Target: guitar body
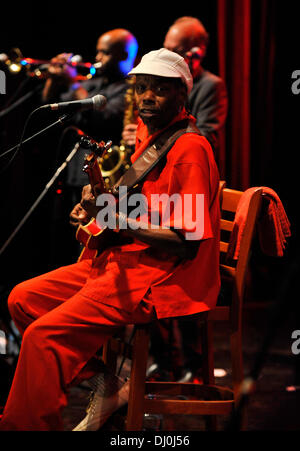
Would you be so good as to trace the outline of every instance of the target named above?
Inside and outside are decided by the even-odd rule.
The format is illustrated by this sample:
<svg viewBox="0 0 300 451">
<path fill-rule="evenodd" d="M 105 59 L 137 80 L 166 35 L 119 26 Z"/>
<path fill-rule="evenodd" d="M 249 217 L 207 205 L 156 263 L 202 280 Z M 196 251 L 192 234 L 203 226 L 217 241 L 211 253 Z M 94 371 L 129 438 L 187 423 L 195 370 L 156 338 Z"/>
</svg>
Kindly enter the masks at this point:
<svg viewBox="0 0 300 451">
<path fill-rule="evenodd" d="M 94 217 L 88 224 L 84 225 L 80 225 L 77 229 L 76 235 L 76 239 L 84 246 L 77 261 L 81 261 L 84 259 L 92 259 L 101 254 L 106 248 L 114 245 L 120 243 L 120 236 L 112 230 L 108 228 L 100 229 L 96 223 Z"/>
<path fill-rule="evenodd" d="M 92 258 L 96 257 L 99 246 L 100 248 L 99 237 L 103 231 L 99 229 L 94 218 L 86 225 L 79 225 L 77 229 L 76 235 L 76 239 L 84 246 L 82 251 L 78 259 L 80 261 L 87 258 Z"/>
</svg>

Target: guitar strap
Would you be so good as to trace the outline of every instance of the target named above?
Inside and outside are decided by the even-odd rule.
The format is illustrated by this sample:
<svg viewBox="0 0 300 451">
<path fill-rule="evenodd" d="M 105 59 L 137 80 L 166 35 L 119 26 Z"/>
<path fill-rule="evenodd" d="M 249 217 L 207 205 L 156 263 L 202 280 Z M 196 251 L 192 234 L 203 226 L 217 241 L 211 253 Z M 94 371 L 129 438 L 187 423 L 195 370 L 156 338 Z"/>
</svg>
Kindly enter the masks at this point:
<svg viewBox="0 0 300 451">
<path fill-rule="evenodd" d="M 200 134 L 200 132 L 193 122 L 192 122 L 187 119 L 177 122 L 161 134 L 159 136 L 152 144 L 148 146 L 140 156 L 121 177 L 113 187 L 111 192 L 114 194 L 118 194 L 118 190 L 120 186 L 127 186 L 128 191 L 143 180 L 163 158 L 171 148 L 177 139 L 184 134 L 189 132 Z"/>
</svg>

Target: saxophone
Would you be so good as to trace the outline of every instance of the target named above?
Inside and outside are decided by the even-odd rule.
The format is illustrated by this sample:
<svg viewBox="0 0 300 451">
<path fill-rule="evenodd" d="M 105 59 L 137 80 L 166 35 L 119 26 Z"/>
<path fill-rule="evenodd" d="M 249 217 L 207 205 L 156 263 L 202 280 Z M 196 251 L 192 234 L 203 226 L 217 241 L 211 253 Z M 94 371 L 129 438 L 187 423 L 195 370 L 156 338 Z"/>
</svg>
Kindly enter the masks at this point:
<svg viewBox="0 0 300 451">
<path fill-rule="evenodd" d="M 119 146 L 112 146 L 99 161 L 101 172 L 107 189 L 109 190 L 118 180 L 129 167 L 130 167 L 131 163 L 130 157 L 134 151 L 134 146 L 128 146 L 122 138 Z M 134 91 L 135 77 L 127 78 L 128 87 L 125 94 L 125 106 L 123 122 L 123 127 L 131 123 L 137 123 L 137 111 L 134 96 Z"/>
</svg>

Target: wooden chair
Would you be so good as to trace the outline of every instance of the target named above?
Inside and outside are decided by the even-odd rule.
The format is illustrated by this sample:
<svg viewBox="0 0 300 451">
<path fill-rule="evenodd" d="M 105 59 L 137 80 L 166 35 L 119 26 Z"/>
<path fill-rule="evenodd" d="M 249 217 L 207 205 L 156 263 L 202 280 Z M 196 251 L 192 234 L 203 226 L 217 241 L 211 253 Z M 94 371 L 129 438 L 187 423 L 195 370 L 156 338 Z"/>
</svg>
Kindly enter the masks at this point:
<svg viewBox="0 0 300 451">
<path fill-rule="evenodd" d="M 150 336 L 150 325 L 135 325 L 135 332 L 131 345 L 127 347 L 124 341 L 117 338 L 111 339 L 104 348 L 104 359 L 107 364 L 116 366 L 117 356 L 120 352 L 126 357 L 132 359 L 130 378 L 130 389 L 127 414 L 125 425 L 125 430 L 142 430 L 144 414 L 171 414 L 202 415 L 211 419 L 209 426 L 215 428 L 214 418 L 218 415 L 230 415 L 239 396 L 240 385 L 243 379 L 242 338 L 242 309 L 246 275 L 255 228 L 261 205 L 262 190 L 258 188 L 253 195 L 249 207 L 244 234 L 241 243 L 238 261 L 227 261 L 226 257 L 228 246 L 234 223 L 234 216 L 239 201 L 243 192 L 225 188 L 225 182 L 220 182 L 221 228 L 220 255 L 220 269 L 222 281 L 227 284 L 231 284 L 232 293 L 229 305 L 217 307 L 209 312 L 201 328 L 203 361 L 203 384 L 171 382 L 147 382 L 145 374 L 148 363 L 148 352 Z M 213 326 L 218 322 L 228 323 L 230 331 L 230 341 L 232 372 L 232 387 L 215 386 L 214 377 L 214 361 Z"/>
</svg>

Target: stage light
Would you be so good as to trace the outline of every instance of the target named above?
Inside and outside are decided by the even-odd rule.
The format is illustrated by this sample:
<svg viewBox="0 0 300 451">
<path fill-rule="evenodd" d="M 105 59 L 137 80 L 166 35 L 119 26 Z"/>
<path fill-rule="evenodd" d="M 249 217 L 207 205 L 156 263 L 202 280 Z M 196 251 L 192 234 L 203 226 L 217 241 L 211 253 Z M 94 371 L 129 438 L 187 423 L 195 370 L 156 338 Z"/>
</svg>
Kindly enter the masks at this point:
<svg viewBox="0 0 300 451">
<path fill-rule="evenodd" d="M 21 65 L 16 63 L 11 63 L 9 66 L 9 70 L 14 73 L 16 73 L 20 72 L 21 68 Z"/>
</svg>

